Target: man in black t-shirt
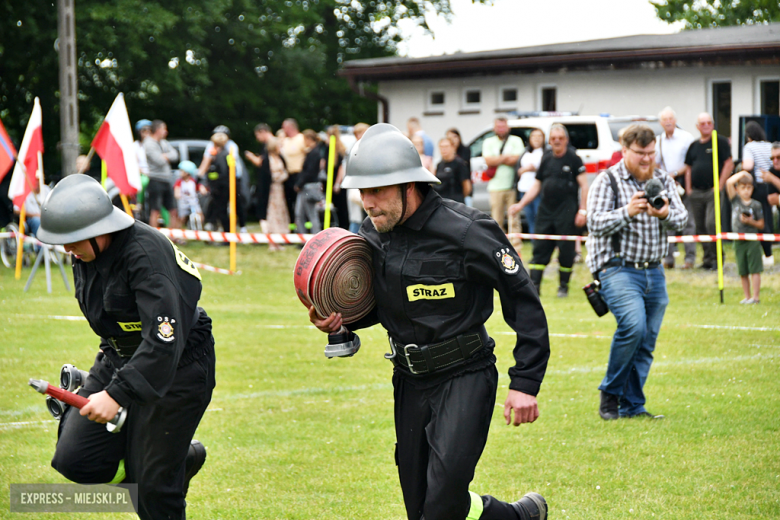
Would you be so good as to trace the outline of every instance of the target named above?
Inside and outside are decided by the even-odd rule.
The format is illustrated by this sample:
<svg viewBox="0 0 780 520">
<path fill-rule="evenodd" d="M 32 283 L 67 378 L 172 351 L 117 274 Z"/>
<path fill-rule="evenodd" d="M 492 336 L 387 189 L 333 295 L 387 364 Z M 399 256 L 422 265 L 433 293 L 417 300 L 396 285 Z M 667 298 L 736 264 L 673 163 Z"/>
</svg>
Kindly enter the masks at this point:
<svg viewBox="0 0 780 520">
<path fill-rule="evenodd" d="M 570 235 L 579 234 L 577 230 L 585 225 L 587 217 L 586 206 L 587 202 L 588 186 L 585 168 L 575 149 L 569 146 L 568 132 L 563 125 L 555 124 L 551 127 L 549 141 L 551 149 L 544 154 L 537 172 L 534 184 L 521 200 L 509 208 L 510 215 L 515 215 L 540 194 L 542 198 L 536 217 L 535 234 Z M 534 240 L 533 257 L 529 266 L 531 279 L 539 293 L 544 269 L 549 262 L 557 244 L 559 250 L 559 281 L 558 297 L 568 297 L 568 285 L 573 269 L 575 253 L 575 242 L 569 241 Z"/>
<path fill-rule="evenodd" d="M 458 202 L 463 203 L 466 196 L 470 196 L 472 188 L 470 177 L 470 169 L 462 159 L 456 155 L 456 149 L 453 143 L 449 137 L 444 137 L 439 142 L 439 148 L 442 159 L 437 165 L 435 175 L 442 183 L 438 185 L 433 185 L 433 187 L 441 196 Z"/>
<path fill-rule="evenodd" d="M 714 235 L 716 230 L 715 224 L 712 147 L 713 120 L 709 113 L 701 113 L 698 118 L 696 125 L 701 134 L 700 139 L 691 144 L 686 155 L 685 188 L 690 200 L 691 212 L 695 222 L 697 235 Z M 734 165 L 728 138 L 718 135 L 718 164 L 720 173 L 718 189 L 722 191 L 726 181 L 733 171 Z M 699 267 L 706 269 L 716 269 L 716 243 L 705 243 L 701 244 L 703 249 L 703 262 Z"/>
</svg>

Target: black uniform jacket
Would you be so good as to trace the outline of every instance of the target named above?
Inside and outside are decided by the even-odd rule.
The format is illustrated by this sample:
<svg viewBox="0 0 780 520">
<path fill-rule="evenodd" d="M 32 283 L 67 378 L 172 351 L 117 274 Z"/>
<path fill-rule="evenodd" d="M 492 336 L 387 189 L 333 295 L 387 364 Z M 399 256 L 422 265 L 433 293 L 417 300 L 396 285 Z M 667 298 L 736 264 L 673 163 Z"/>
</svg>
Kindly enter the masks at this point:
<svg viewBox="0 0 780 520">
<path fill-rule="evenodd" d="M 200 275 L 189 259 L 158 231 L 138 221 L 130 228 L 114 233 L 111 244 L 92 262 L 74 261 L 73 269 L 77 300 L 92 329 L 101 339 L 101 350 L 109 346 L 109 337 L 121 343 L 139 345 L 135 352 L 115 374 L 105 389 L 114 400 L 125 407 L 133 403 L 148 404 L 164 396 L 173 382 L 177 367 L 198 358 L 212 345 L 211 320 L 197 305 L 201 292 Z"/>
<path fill-rule="evenodd" d="M 517 338 L 514 353 L 516 365 L 509 370 L 510 388 L 532 395 L 537 395 L 545 372 L 550 352 L 547 322 L 541 303 L 515 251 L 497 224 L 487 215 L 457 202 L 444 199 L 432 189 L 426 189 L 424 201 L 412 216 L 388 233 L 378 233 L 368 217 L 359 230 L 373 248 L 374 290 L 377 306 L 369 316 L 348 326 L 352 331 L 379 322 L 387 329 L 391 337 L 401 343 L 423 345 L 445 341 L 469 331 L 479 330 L 492 314 L 494 288 L 499 292 L 505 322 L 516 332 Z M 442 380 L 467 370 L 477 370 L 494 362 L 492 340 L 485 351 L 476 353 L 462 366 L 443 373 L 436 372 L 430 375 L 413 376 L 406 367 L 397 365 L 395 370 L 403 376 L 418 379 Z"/>
</svg>

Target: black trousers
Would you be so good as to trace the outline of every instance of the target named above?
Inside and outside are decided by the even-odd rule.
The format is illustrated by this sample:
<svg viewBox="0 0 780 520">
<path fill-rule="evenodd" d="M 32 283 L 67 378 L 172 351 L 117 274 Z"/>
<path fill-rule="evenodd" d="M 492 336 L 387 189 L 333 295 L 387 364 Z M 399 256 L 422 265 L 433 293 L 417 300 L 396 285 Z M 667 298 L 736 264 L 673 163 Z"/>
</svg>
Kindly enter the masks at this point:
<svg viewBox="0 0 780 520">
<path fill-rule="evenodd" d="M 765 223 L 763 231 L 756 230 L 757 232 L 768 233 L 774 233 L 774 226 L 772 208 L 768 201 L 769 187 L 766 183 L 755 183 L 754 188 L 753 199 L 761 203 Z M 764 252 L 764 256 L 772 256 L 772 242 L 760 242 Z"/>
<path fill-rule="evenodd" d="M 224 232 L 230 232 L 230 223 L 228 211 L 229 199 L 229 188 L 218 185 L 211 186 L 210 199 L 205 216 L 205 221 L 215 226 L 221 224 Z"/>
<path fill-rule="evenodd" d="M 580 234 L 573 221 L 577 210 L 575 205 L 573 212 L 569 210 L 562 210 L 552 215 L 547 211 L 540 210 L 537 214 L 535 225 L 535 234 L 572 235 Z M 533 244 L 532 265 L 546 266 L 550 261 L 556 245 L 559 249 L 559 266 L 565 268 L 572 268 L 575 256 L 575 242 L 568 241 L 535 240 Z"/>
<path fill-rule="evenodd" d="M 89 420 L 73 408 L 68 408 L 60 422 L 58 440 L 51 466 L 70 480 L 81 484 L 107 483 L 113 480 L 123 459 L 126 475 L 123 483 L 138 484 L 138 502 L 136 508 L 141 519 L 184 519 L 186 502 L 183 489 L 185 476 L 185 461 L 193 435 L 210 401 L 215 383 L 215 357 L 212 339 L 212 345 L 203 356 L 189 364 L 177 369 L 174 381 L 166 395 L 154 404 L 130 406 L 125 424 L 119 433 L 109 433 L 104 425 Z M 113 376 L 114 368 L 101 351 L 97 357 L 85 386 L 77 392 L 84 397 L 103 390 Z"/>
<path fill-rule="evenodd" d="M 486 443 L 497 391 L 498 374 L 494 364 L 482 370 L 458 376 L 430 388 L 416 387 L 414 382 L 394 374 L 393 380 L 395 401 L 396 459 L 408 520 L 465 520 L 471 508 L 471 496 L 468 489 L 478 462 Z M 510 505 L 489 496 L 483 496 L 482 520 L 518 520 Z"/>
<path fill-rule="evenodd" d="M 284 193 L 291 224 L 295 222 L 295 208 L 297 196 L 297 193 L 294 188 L 298 178 L 296 172 L 295 174 L 291 173 L 288 178 L 283 184 L 284 188 Z M 296 230 L 300 233 L 305 233 L 305 230 Z"/>
</svg>

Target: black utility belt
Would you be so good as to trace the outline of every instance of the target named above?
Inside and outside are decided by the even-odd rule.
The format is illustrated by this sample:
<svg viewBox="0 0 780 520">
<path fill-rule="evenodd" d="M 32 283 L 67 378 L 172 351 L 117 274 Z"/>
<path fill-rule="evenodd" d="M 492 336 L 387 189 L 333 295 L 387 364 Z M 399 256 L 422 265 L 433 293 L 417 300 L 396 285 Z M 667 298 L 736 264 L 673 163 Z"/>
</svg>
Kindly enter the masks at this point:
<svg viewBox="0 0 780 520">
<path fill-rule="evenodd" d="M 634 262 L 621 258 L 615 257 L 603 264 L 602 268 L 618 266 L 623 266 L 641 270 L 655 269 L 661 264 L 658 261 L 652 262 Z"/>
<path fill-rule="evenodd" d="M 117 353 L 120 357 L 125 358 L 132 357 L 143 340 L 139 332 L 138 336 L 132 335 L 134 336 L 116 338 L 110 337 L 106 339 L 108 343 Z"/>
<path fill-rule="evenodd" d="M 469 358 L 488 344 L 488 334 L 483 325 L 478 331 L 463 334 L 446 341 L 427 345 L 405 344 L 399 342 L 390 337 L 389 339 L 393 353 L 386 356 L 398 366 L 407 367 L 412 374 L 429 374 L 452 366 Z"/>
</svg>

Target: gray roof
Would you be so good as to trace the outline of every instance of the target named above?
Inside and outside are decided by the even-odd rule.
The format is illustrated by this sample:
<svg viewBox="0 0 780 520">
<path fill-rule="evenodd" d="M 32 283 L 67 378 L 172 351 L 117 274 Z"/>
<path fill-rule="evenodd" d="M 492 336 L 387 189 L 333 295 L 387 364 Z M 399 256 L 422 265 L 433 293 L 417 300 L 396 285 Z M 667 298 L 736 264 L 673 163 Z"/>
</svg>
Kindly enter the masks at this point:
<svg viewBox="0 0 780 520">
<path fill-rule="evenodd" d="M 625 59 L 649 61 L 670 59 L 681 60 L 698 60 L 706 56 L 730 56 L 741 53 L 749 52 L 751 57 L 780 56 L 780 23 L 751 25 L 683 31 L 675 34 L 657 35 L 641 35 L 538 46 L 534 46 L 469 53 L 458 53 L 420 58 L 402 58 L 396 57 L 352 60 L 345 63 L 341 72 L 343 75 L 378 79 L 393 76 L 397 79 L 405 79 L 396 75 L 406 73 L 405 77 L 454 74 L 466 71 L 461 69 L 466 66 L 473 71 L 475 66 L 484 72 L 490 69 L 510 66 L 514 68 L 539 67 L 548 64 L 563 66 L 586 62 L 611 61 Z"/>
</svg>

